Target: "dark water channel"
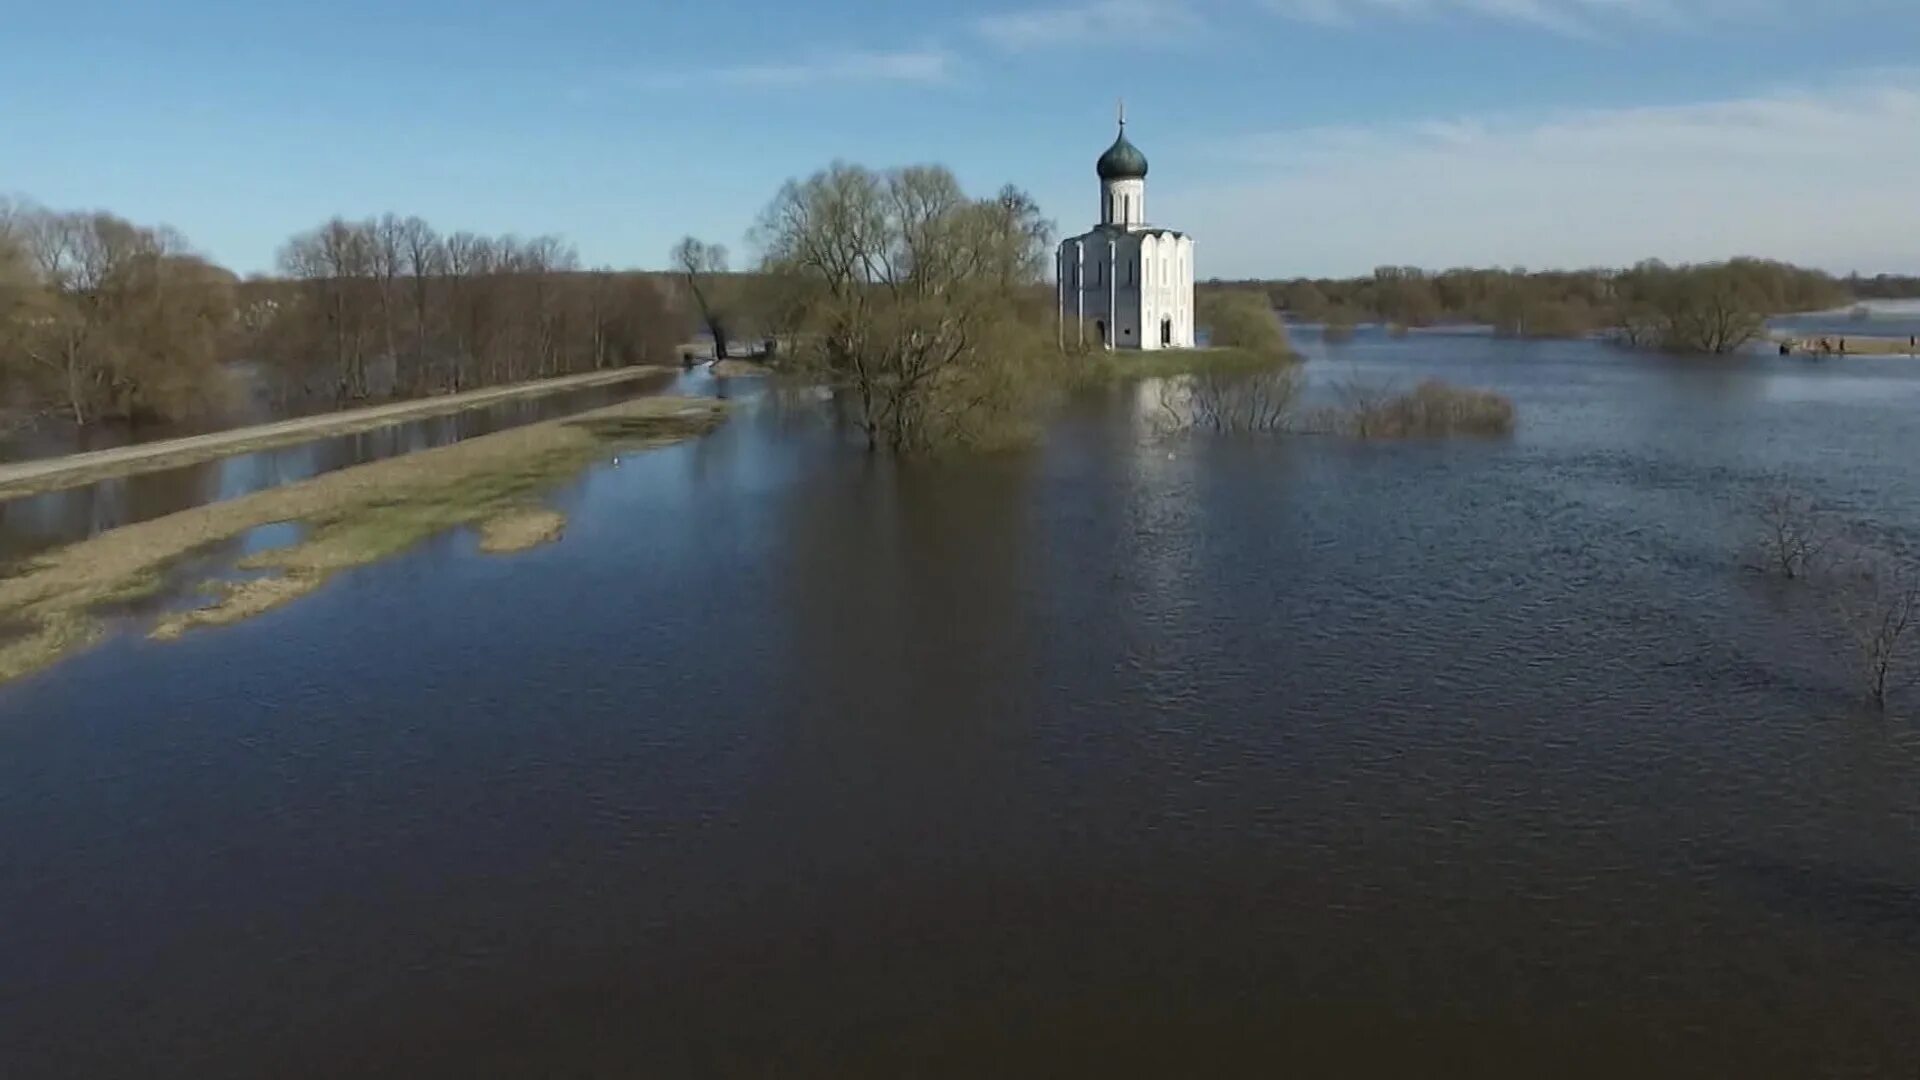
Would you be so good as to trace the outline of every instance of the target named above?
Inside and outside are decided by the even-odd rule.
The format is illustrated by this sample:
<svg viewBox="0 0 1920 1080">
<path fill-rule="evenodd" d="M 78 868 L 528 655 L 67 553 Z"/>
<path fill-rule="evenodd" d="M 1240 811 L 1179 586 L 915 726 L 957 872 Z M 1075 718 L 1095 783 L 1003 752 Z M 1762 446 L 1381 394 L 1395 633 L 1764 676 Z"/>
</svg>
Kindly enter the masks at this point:
<svg viewBox="0 0 1920 1080">
<path fill-rule="evenodd" d="M 151 519 L 203 504 L 226 500 L 359 464 L 452 443 L 514 427 L 614 404 L 650 391 L 660 384 L 642 381 L 587 388 L 539 397 L 508 400 L 450 415 L 418 419 L 365 432 L 339 436 L 170 469 L 117 478 L 0 503 L 0 563 L 134 522 Z"/>
<path fill-rule="evenodd" d="M 1511 393 L 1523 428 L 1503 442 L 1367 444 L 1313 438 L 1165 442 L 1147 431 L 1153 392 L 1117 390 L 1074 403 L 1033 453 L 962 464 L 890 468 L 785 411 L 749 409 L 708 439 L 602 466 L 556 500 L 571 520 L 562 543 L 503 561 L 456 533 L 254 621 L 160 646 L 131 634 L 0 693 L 0 1075 L 34 1076 L 1021 1075 L 1912 1076 L 1920 1053 L 1920 695 L 1889 718 L 1861 714 L 1817 593 L 1740 571 L 1755 495 L 1790 481 L 1892 547 L 1920 541 L 1920 367 L 1904 361 L 1681 363 L 1589 347 L 1439 335 L 1311 348 L 1316 393 L 1345 378 L 1409 382 L 1430 373 Z"/>
</svg>

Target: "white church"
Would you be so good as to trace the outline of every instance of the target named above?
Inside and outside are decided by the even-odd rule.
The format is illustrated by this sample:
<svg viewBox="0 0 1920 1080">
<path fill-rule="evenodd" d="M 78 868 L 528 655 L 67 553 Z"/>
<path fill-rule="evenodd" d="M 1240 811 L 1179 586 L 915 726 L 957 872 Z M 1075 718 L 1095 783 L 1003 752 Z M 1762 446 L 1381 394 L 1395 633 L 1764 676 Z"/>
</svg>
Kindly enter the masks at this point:
<svg viewBox="0 0 1920 1080">
<path fill-rule="evenodd" d="M 1061 332 L 1065 344 L 1121 349 L 1193 348 L 1194 344 L 1194 287 L 1193 240 L 1180 232 L 1148 225 L 1145 212 L 1145 183 L 1148 160 L 1126 137 L 1126 119 L 1122 110 L 1119 135 L 1095 166 L 1101 183 L 1100 222 L 1091 232 L 1065 240 L 1058 250 L 1056 274 Z"/>
</svg>

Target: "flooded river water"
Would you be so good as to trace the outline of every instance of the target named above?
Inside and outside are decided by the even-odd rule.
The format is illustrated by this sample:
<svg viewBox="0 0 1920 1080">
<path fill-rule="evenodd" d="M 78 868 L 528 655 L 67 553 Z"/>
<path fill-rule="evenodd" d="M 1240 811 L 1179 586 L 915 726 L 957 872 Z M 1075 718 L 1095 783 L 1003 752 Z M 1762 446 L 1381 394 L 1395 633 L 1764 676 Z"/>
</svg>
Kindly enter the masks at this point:
<svg viewBox="0 0 1920 1080">
<path fill-rule="evenodd" d="M 1885 717 L 1864 713 L 1818 590 L 1741 571 L 1759 495 L 1790 484 L 1891 549 L 1920 544 L 1920 366 L 1906 360 L 1679 362 L 1578 343 L 1512 343 L 1459 334 L 1325 346 L 1306 334 L 1316 393 L 1345 378 L 1406 384 L 1431 374 L 1513 395 L 1522 424 L 1511 440 L 1366 444 L 1330 438 L 1161 440 L 1150 431 L 1151 390 L 1117 388 L 1073 402 L 1032 453 L 894 468 L 786 411 L 748 408 L 710 438 L 605 464 L 555 500 L 571 521 L 562 543 L 502 560 L 455 533 L 253 621 L 160 646 L 130 634 L 0 692 L 0 1076 L 653 1075 L 1912 1075 L 1920 1053 L 1920 691 Z"/>
</svg>

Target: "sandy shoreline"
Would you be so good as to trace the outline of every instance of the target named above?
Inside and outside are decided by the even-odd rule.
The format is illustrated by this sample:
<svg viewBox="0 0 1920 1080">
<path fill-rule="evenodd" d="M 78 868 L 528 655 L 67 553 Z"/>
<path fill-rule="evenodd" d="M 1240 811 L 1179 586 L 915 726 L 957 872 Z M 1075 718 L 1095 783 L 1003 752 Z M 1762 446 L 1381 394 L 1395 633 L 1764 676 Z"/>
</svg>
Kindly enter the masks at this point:
<svg viewBox="0 0 1920 1080">
<path fill-rule="evenodd" d="M 1808 335 L 1804 334 L 1774 333 L 1770 338 L 1774 343 L 1788 347 L 1797 355 L 1919 356 L 1920 344 L 1906 337 L 1841 334 Z M 1822 341 L 1827 342 L 1828 348 L 1823 350 Z"/>
</svg>

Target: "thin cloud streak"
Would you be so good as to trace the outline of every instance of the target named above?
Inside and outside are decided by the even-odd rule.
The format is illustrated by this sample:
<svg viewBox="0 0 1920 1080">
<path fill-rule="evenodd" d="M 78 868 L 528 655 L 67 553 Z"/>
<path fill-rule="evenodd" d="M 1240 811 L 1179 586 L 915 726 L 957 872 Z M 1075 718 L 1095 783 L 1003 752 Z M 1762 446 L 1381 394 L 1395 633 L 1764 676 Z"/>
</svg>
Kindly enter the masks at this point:
<svg viewBox="0 0 1920 1080">
<path fill-rule="evenodd" d="M 1162 210 L 1200 237 L 1204 273 L 1224 276 L 1363 272 L 1375 264 L 1576 266 L 1621 265 L 1649 256 L 1685 261 L 1755 253 L 1841 270 L 1912 269 L 1920 244 L 1920 215 L 1913 214 L 1910 177 L 1920 170 L 1920 77 L 1908 74 L 1879 81 L 1683 106 L 1570 112 L 1533 118 L 1485 117 L 1388 126 L 1313 129 L 1260 136 L 1221 150 L 1215 172 L 1245 176 L 1241 181 L 1159 194 Z M 1874 150 L 1871 168 L 1857 167 L 1866 146 Z"/>
<path fill-rule="evenodd" d="M 1089 0 L 1083 3 L 1016 11 L 983 17 L 976 21 L 973 28 L 987 42 L 1002 50 L 1016 52 L 1063 46 L 1118 42 L 1152 44 L 1188 38 L 1205 26 L 1199 10 L 1186 0 Z"/>
<path fill-rule="evenodd" d="M 654 89 L 682 89 L 695 86 L 718 86 L 748 88 L 794 88 L 833 84 L 890 83 L 936 86 L 953 82 L 958 64 L 950 53 L 937 50 L 884 52 L 854 51 L 827 53 L 796 60 L 655 73 L 643 78 L 642 83 Z"/>
</svg>

